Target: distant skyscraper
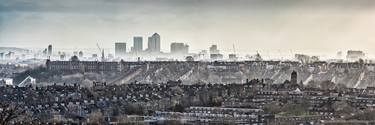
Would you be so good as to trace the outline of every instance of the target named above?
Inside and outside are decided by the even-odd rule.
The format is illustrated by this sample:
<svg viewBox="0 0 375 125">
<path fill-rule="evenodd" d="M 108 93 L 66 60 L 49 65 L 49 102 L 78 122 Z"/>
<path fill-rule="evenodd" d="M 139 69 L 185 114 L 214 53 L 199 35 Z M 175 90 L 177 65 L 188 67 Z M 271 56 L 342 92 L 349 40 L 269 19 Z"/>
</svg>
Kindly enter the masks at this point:
<svg viewBox="0 0 375 125">
<path fill-rule="evenodd" d="M 156 33 L 155 33 L 150 37 L 148 37 L 148 51 L 151 52 L 160 52 L 160 35 Z"/>
<path fill-rule="evenodd" d="M 210 54 L 219 54 L 219 50 L 217 49 L 217 45 L 212 45 L 209 49 Z"/>
<path fill-rule="evenodd" d="M 171 53 L 174 54 L 188 54 L 189 48 L 190 47 L 186 44 L 182 43 L 171 43 Z"/>
<path fill-rule="evenodd" d="M 143 38 L 141 37 L 133 37 L 133 51 L 135 52 L 139 52 L 143 51 Z"/>
<path fill-rule="evenodd" d="M 52 54 L 52 45 L 49 45 L 48 48 L 48 55 L 51 56 Z"/>
<path fill-rule="evenodd" d="M 155 50 L 156 52 L 160 52 L 161 48 L 160 45 L 161 47 L 160 43 L 161 45 L 160 36 L 160 35 L 156 33 L 154 33 L 152 37 L 154 38 L 155 44 Z"/>
<path fill-rule="evenodd" d="M 338 51 L 340 52 L 337 52 L 336 58 L 338 59 L 342 59 L 343 54 L 342 51 Z"/>
<path fill-rule="evenodd" d="M 79 57 L 82 58 L 83 56 L 83 52 L 81 51 L 79 51 Z"/>
<path fill-rule="evenodd" d="M 47 56 L 48 52 L 48 50 L 49 49 L 45 48 L 42 53 L 43 53 L 43 56 Z"/>
<path fill-rule="evenodd" d="M 148 46 L 147 51 L 150 52 L 154 51 L 155 46 L 155 42 L 154 42 L 152 37 L 148 37 Z"/>
<path fill-rule="evenodd" d="M 125 55 L 126 53 L 126 43 L 115 43 L 115 53 L 116 57 L 120 57 Z"/>
</svg>

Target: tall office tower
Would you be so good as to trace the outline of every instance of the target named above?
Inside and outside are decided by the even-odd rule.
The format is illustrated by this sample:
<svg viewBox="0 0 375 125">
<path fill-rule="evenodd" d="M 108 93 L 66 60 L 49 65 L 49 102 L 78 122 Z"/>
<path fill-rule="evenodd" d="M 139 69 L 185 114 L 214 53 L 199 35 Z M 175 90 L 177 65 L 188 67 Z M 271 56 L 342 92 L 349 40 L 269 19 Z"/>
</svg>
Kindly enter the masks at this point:
<svg viewBox="0 0 375 125">
<path fill-rule="evenodd" d="M 177 43 L 173 42 L 175 43 L 171 43 L 171 54 L 188 54 L 189 48 L 190 47 L 186 44 L 182 43 Z"/>
<path fill-rule="evenodd" d="M 143 38 L 141 37 L 133 37 L 133 52 L 139 52 L 143 51 Z"/>
<path fill-rule="evenodd" d="M 126 43 L 122 43 L 118 42 L 120 43 L 115 43 L 115 56 L 118 57 L 124 56 L 126 53 Z"/>
<path fill-rule="evenodd" d="M 148 37 L 148 49 L 146 49 L 150 52 L 160 52 L 160 35 L 156 33 L 155 33 L 150 37 Z"/>
<path fill-rule="evenodd" d="M 46 48 L 42 51 L 43 55 L 43 56 L 47 56 L 48 52 L 48 49 Z"/>
<path fill-rule="evenodd" d="M 217 49 L 217 45 L 213 45 L 209 48 L 210 54 L 219 54 L 219 50 Z"/>
<path fill-rule="evenodd" d="M 155 47 L 155 42 L 154 42 L 152 37 L 148 37 L 148 45 L 147 52 L 153 52 Z"/>
<path fill-rule="evenodd" d="M 51 56 L 52 54 L 52 45 L 49 45 L 48 48 L 48 55 Z"/>
<path fill-rule="evenodd" d="M 84 56 L 83 51 L 79 51 L 79 57 L 82 58 Z"/>
<path fill-rule="evenodd" d="M 160 52 L 161 48 L 161 46 L 160 35 L 156 33 L 155 34 L 154 33 L 152 37 L 155 39 L 155 48 L 156 52 Z"/>
</svg>

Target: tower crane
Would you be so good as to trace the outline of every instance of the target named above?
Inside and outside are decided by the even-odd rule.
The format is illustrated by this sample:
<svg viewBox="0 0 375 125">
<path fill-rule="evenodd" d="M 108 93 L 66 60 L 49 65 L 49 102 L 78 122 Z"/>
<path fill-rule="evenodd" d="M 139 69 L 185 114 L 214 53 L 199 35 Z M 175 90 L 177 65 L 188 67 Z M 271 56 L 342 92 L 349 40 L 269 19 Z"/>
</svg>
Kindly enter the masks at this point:
<svg viewBox="0 0 375 125">
<path fill-rule="evenodd" d="M 233 49 L 234 53 L 232 53 L 236 55 L 236 51 L 234 43 L 233 45 Z"/>
<path fill-rule="evenodd" d="M 102 50 L 97 42 L 97 46 L 99 50 L 99 52 L 103 53 L 102 54 L 101 59 L 101 61 L 105 61 L 105 57 L 104 50 L 103 48 Z"/>
<path fill-rule="evenodd" d="M 105 49 L 101 49 L 98 43 L 96 44 L 99 50 L 99 52 L 101 52 L 102 53 L 101 60 L 103 63 L 105 61 L 104 50 Z M 100 80 L 104 82 L 105 81 L 103 76 L 104 74 L 104 73 L 102 70 L 100 73 L 101 74 L 101 78 L 103 78 Z"/>
</svg>

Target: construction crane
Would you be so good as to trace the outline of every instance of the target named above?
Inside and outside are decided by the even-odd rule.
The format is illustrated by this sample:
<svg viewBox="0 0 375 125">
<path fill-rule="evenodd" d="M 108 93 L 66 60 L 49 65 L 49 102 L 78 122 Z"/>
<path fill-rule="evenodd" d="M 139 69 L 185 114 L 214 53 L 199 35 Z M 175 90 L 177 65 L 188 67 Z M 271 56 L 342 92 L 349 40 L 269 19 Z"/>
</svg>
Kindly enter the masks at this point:
<svg viewBox="0 0 375 125">
<path fill-rule="evenodd" d="M 233 43 L 233 54 L 229 54 L 229 59 L 235 61 L 237 60 L 236 50 L 235 49 L 235 45 Z"/>
<path fill-rule="evenodd" d="M 234 53 L 232 53 L 236 55 L 236 51 L 234 43 L 233 45 L 233 49 Z"/>
<path fill-rule="evenodd" d="M 98 43 L 97 42 L 97 46 L 99 50 L 99 52 L 103 53 L 102 54 L 101 59 L 101 61 L 105 61 L 104 49 L 101 49 Z"/>
<path fill-rule="evenodd" d="M 105 60 L 104 53 L 104 49 L 101 49 L 98 43 L 97 42 L 97 46 L 99 50 L 99 52 L 101 52 L 102 53 L 101 60 L 103 63 Z M 102 77 L 101 81 L 104 82 L 105 81 L 103 76 L 104 74 L 104 73 L 102 70 L 100 73 L 101 75 L 101 79 Z"/>
<path fill-rule="evenodd" d="M 16 86 L 20 87 L 27 87 L 29 85 L 36 85 L 36 79 L 30 76 L 27 77 L 21 82 Z M 31 82 L 28 82 L 29 81 Z"/>
</svg>

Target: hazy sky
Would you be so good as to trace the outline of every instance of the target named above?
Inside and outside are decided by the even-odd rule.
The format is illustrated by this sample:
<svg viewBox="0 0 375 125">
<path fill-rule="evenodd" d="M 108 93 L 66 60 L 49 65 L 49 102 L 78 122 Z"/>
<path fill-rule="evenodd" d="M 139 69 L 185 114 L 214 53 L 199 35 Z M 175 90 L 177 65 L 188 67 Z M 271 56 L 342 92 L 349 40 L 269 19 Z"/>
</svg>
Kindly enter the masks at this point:
<svg viewBox="0 0 375 125">
<path fill-rule="evenodd" d="M 319 52 L 334 53 L 339 50 L 358 49 L 364 50 L 370 53 L 375 53 L 375 0 L 0 0 L 0 46 L 33 47 L 46 47 L 49 43 L 60 48 L 96 48 L 96 42 L 107 48 L 113 48 L 116 41 L 127 42 L 128 46 L 132 46 L 132 36 L 144 36 L 144 45 L 148 44 L 146 38 L 156 32 L 161 35 L 163 51 L 169 52 L 169 43 L 174 42 L 181 42 L 188 43 L 192 51 L 206 49 L 212 44 L 217 44 L 223 51 L 232 51 L 232 45 L 235 44 L 237 51 L 244 53 L 259 51 L 291 50 L 295 52 Z"/>
</svg>

